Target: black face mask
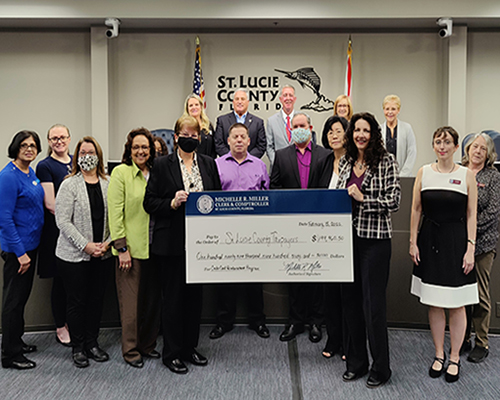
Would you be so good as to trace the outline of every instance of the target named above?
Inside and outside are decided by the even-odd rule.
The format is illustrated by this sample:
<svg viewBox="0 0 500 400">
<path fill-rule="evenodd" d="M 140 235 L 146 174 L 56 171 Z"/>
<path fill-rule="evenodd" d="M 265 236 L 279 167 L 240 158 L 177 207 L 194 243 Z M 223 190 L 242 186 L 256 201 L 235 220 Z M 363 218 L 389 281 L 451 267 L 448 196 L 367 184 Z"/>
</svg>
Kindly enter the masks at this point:
<svg viewBox="0 0 500 400">
<path fill-rule="evenodd" d="M 185 152 L 190 153 L 196 150 L 198 146 L 199 142 L 197 138 L 184 137 L 180 136 L 178 139 L 178 144 L 181 149 Z"/>
</svg>

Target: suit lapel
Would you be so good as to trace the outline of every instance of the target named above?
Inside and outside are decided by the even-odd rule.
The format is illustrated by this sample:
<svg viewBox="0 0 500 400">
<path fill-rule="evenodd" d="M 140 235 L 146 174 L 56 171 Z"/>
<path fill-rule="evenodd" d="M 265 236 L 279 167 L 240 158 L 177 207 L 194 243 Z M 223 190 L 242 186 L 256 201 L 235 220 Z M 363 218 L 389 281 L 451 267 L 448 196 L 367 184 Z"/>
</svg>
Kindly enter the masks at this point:
<svg viewBox="0 0 500 400">
<path fill-rule="evenodd" d="M 178 187 L 184 189 L 184 184 L 182 178 L 182 174 L 177 154 L 175 152 L 168 160 L 168 167 L 169 171 L 168 172 L 172 174 L 173 180 L 177 188 Z"/>
</svg>

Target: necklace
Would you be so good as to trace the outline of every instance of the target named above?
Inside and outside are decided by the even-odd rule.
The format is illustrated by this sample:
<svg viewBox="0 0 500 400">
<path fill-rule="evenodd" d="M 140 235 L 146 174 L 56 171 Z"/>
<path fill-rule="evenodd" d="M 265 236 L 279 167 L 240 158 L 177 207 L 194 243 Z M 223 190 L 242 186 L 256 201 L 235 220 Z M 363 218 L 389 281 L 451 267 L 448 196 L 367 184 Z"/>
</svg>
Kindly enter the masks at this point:
<svg viewBox="0 0 500 400">
<path fill-rule="evenodd" d="M 358 166 L 359 170 L 361 170 L 366 167 L 367 164 L 363 162 L 364 163 L 356 161 L 355 162 L 355 166 Z"/>
<path fill-rule="evenodd" d="M 455 164 L 454 163 L 450 171 L 446 173 L 451 173 L 454 169 L 455 168 Z M 441 172 L 438 166 L 438 163 L 436 163 L 436 168 L 439 173 L 444 173 L 442 172 Z"/>
</svg>

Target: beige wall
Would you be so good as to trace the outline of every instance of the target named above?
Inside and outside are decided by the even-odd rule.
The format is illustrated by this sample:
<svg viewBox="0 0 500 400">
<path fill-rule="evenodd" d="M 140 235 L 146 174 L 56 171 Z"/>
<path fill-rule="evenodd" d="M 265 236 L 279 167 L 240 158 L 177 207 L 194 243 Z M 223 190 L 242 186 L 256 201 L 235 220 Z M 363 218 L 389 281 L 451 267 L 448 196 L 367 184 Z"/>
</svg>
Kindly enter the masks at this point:
<svg viewBox="0 0 500 400">
<path fill-rule="evenodd" d="M 434 34 L 357 34 L 352 37 L 354 45 L 353 66 L 354 79 L 353 100 L 355 111 L 370 111 L 376 114 L 380 122 L 384 121 L 380 103 L 386 94 L 397 93 L 403 101 L 401 119 L 412 124 L 416 133 L 418 147 L 422 149 L 417 160 L 417 166 L 432 160 L 428 145 L 432 131 L 444 121 L 443 104 L 443 80 L 444 72 L 442 60 L 445 43 Z M 192 91 L 194 47 L 194 34 L 181 34 L 136 33 L 120 35 L 119 40 L 113 41 L 110 47 L 110 79 L 112 108 L 110 142 L 117 145 L 110 147 L 110 158 L 119 158 L 121 149 L 118 145 L 130 129 L 142 125 L 152 128 L 173 127 L 175 120 L 181 115 L 184 98 Z M 292 71 L 302 67 L 312 66 L 322 79 L 321 92 L 333 100 L 344 91 L 347 34 L 206 34 L 200 36 L 202 43 L 202 60 L 207 98 L 207 113 L 214 123 L 218 115 L 228 112 L 227 107 L 220 113 L 216 97 L 218 76 L 277 76 L 280 84 L 291 83 L 296 87 L 297 107 L 315 99 L 312 91 L 274 71 L 275 68 Z M 307 111 L 311 115 L 315 129 L 319 134 L 326 119 L 332 112 Z M 275 100 L 269 109 L 253 112 L 265 120 L 275 112 Z"/>
<path fill-rule="evenodd" d="M 2 124 L 0 132 L 0 164 L 2 168 L 8 161 L 6 149 L 11 139 L 16 132 L 23 129 L 35 130 L 42 136 L 43 157 L 45 156 L 47 148 L 46 133 L 48 128 L 55 123 L 63 123 L 69 127 L 75 140 L 90 133 L 90 88 L 89 35 L 84 33 L 64 32 L 58 33 L 36 32 L 0 32 L 0 109 Z M 43 158 L 39 155 L 37 161 Z"/>
<path fill-rule="evenodd" d="M 500 131 L 500 33 L 478 33 L 469 34 L 468 74 L 467 85 L 467 133 L 491 129 Z"/>
</svg>

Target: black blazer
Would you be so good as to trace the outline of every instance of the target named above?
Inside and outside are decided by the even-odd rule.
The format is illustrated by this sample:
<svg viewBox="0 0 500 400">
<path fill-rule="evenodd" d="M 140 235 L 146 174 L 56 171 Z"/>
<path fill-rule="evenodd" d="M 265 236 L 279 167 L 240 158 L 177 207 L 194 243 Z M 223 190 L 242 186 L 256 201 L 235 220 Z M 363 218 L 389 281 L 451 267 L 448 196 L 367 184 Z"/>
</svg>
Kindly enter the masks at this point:
<svg viewBox="0 0 500 400">
<path fill-rule="evenodd" d="M 333 151 L 326 157 L 325 162 L 325 164 L 323 174 L 319 177 L 318 186 L 320 188 L 328 188 L 333 175 L 333 167 L 335 159 L 335 156 Z"/>
<path fill-rule="evenodd" d="M 294 144 L 291 145 L 279 150 L 275 154 L 275 161 L 273 165 L 270 184 L 271 189 L 301 189 L 300 178 L 297 161 L 296 148 Z M 327 157 L 332 151 L 326 149 L 311 142 L 311 160 L 308 184 L 308 188 L 321 188 L 320 184 L 324 173 Z"/>
<path fill-rule="evenodd" d="M 177 191 L 184 190 L 184 186 L 177 153 L 173 153 L 156 159 L 147 185 L 144 201 L 144 208 L 155 220 L 151 253 L 158 255 L 184 255 L 185 251 L 185 203 L 176 210 L 171 209 L 171 202 Z M 208 156 L 197 154 L 198 165 L 202 179 L 204 191 L 221 190 L 221 185 L 215 161 Z"/>
<path fill-rule="evenodd" d="M 248 113 L 246 117 L 245 124 L 249 130 L 250 144 L 248 148 L 249 153 L 256 157 L 260 158 L 265 154 L 267 140 L 263 120 L 255 115 Z M 214 135 L 216 152 L 220 156 L 221 156 L 229 152 L 229 146 L 227 142 L 229 129 L 232 125 L 236 123 L 236 117 L 233 111 L 229 113 L 218 117 L 216 126 L 216 130 Z"/>
</svg>

